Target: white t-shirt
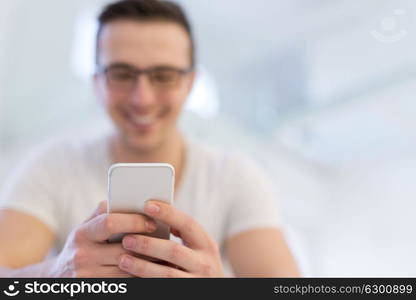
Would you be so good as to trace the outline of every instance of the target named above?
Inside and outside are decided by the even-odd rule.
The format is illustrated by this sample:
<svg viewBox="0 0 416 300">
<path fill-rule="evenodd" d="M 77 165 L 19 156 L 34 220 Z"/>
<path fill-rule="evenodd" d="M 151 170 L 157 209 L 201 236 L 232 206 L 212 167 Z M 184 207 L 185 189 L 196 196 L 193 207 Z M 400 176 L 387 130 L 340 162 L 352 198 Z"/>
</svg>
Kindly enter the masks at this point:
<svg viewBox="0 0 416 300">
<path fill-rule="evenodd" d="M 107 140 L 104 136 L 94 138 L 66 141 L 43 147 L 23 162 L 6 184 L 0 195 L 0 207 L 18 210 L 36 217 L 50 227 L 56 233 L 56 252 L 61 250 L 70 231 L 85 220 L 95 209 L 100 201 L 107 199 L 107 171 L 111 164 Z M 254 163 L 240 153 L 231 153 L 196 143 L 188 140 L 186 148 L 186 161 L 180 186 L 175 192 L 174 206 L 196 219 L 219 245 L 221 249 L 227 239 L 243 231 L 260 227 L 279 227 L 279 221 L 276 196 L 270 181 Z M 225 271 L 228 276 L 232 275 L 228 262 L 222 250 L 222 257 Z"/>
</svg>

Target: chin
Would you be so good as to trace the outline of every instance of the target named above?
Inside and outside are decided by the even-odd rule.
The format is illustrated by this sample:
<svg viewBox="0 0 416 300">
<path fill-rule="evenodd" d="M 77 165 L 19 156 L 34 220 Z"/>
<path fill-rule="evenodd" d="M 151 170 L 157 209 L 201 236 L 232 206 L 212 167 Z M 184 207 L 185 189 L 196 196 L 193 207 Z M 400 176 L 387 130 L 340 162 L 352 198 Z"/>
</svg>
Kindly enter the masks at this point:
<svg viewBox="0 0 416 300">
<path fill-rule="evenodd" d="M 113 119 L 115 124 L 117 124 L 119 135 L 125 147 L 133 152 L 146 154 L 155 151 L 164 145 L 173 133 L 169 128 L 168 120 L 161 118 L 156 122 L 152 124 L 138 124 L 133 122 L 124 115 L 120 115 Z"/>
</svg>

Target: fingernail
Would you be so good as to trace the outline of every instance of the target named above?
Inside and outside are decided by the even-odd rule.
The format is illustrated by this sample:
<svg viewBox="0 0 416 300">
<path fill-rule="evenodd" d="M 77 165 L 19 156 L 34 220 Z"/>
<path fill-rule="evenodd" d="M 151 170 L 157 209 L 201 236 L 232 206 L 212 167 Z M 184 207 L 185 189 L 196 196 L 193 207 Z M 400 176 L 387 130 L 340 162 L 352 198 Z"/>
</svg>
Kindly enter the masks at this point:
<svg viewBox="0 0 416 300">
<path fill-rule="evenodd" d="M 152 232 L 156 230 L 157 226 L 154 221 L 146 221 L 145 223 L 146 229 L 148 232 Z"/>
<path fill-rule="evenodd" d="M 120 263 L 120 267 L 124 269 L 127 269 L 131 267 L 129 266 L 131 266 L 133 262 L 131 257 L 129 256 L 123 256 Z"/>
<path fill-rule="evenodd" d="M 146 204 L 145 208 L 145 212 L 152 215 L 152 214 L 156 214 L 160 211 L 160 207 L 152 203 L 147 203 L 149 204 Z"/>
<path fill-rule="evenodd" d="M 135 247 L 136 241 L 134 238 L 130 237 L 125 237 L 123 240 L 123 246 L 127 249 L 133 249 Z"/>
</svg>

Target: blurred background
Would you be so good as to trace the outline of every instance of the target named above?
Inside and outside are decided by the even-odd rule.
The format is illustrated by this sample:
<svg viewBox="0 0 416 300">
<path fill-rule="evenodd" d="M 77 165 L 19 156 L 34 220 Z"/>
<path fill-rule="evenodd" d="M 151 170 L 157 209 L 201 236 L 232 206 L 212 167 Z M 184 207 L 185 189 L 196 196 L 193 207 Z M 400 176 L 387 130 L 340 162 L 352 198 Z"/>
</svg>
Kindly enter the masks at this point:
<svg viewBox="0 0 416 300">
<path fill-rule="evenodd" d="M 197 42 L 199 78 L 190 98 L 181 122 L 182 128 L 194 138 L 239 149 L 252 155 L 269 173 L 279 191 L 279 201 L 284 229 L 305 276 L 409 276 L 416 277 L 416 238 L 414 234 L 416 203 L 416 88 L 416 3 L 412 1 L 354 0 L 259 0 L 203 1 L 181 0 L 193 23 Z M 103 130 L 109 124 L 92 90 L 95 19 L 105 0 L 0 0 L 0 188 L 11 171 L 33 146 L 56 137 L 77 135 L 86 130 L 94 132 Z"/>
</svg>

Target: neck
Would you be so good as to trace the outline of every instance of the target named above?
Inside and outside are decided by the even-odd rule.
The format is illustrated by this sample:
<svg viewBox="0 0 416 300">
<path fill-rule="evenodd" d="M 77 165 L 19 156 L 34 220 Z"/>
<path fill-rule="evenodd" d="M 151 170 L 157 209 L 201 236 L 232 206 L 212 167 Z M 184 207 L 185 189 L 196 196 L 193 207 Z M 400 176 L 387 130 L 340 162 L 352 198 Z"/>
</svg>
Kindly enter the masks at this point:
<svg viewBox="0 0 416 300">
<path fill-rule="evenodd" d="M 185 144 L 183 138 L 178 131 L 172 137 L 165 141 L 160 145 L 150 150 L 141 151 L 130 147 L 120 135 L 116 134 L 110 136 L 110 152 L 113 163 L 170 163 L 175 169 L 175 189 L 180 181 L 185 161 Z"/>
</svg>

